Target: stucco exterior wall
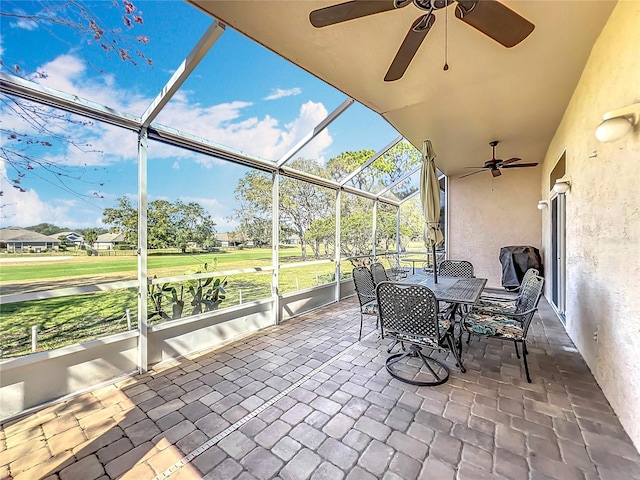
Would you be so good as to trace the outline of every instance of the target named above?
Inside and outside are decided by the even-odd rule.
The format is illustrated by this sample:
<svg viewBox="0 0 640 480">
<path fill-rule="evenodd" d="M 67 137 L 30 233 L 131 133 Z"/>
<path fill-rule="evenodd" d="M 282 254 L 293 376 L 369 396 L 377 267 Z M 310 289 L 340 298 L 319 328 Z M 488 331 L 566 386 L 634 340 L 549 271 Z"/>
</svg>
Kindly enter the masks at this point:
<svg viewBox="0 0 640 480">
<path fill-rule="evenodd" d="M 501 287 L 501 265 L 499 259 L 500 247 L 512 245 L 529 245 L 537 248 L 541 247 L 541 217 L 536 205 L 541 198 L 539 189 L 541 170 L 539 166 L 534 168 L 504 170 L 500 177 L 493 178 L 489 172 L 485 172 L 465 178 L 450 178 L 448 188 L 448 229 L 447 254 L 450 259 L 468 260 L 473 263 L 476 276 L 488 279 L 487 286 Z M 534 162 L 542 159 L 522 159 L 527 162 Z"/>
<path fill-rule="evenodd" d="M 640 101 L 640 1 L 619 1 L 595 44 L 577 87 L 548 150 L 543 167 L 540 195 L 546 199 L 549 195 L 549 173 L 566 147 L 566 173 L 572 180 L 571 191 L 566 195 L 567 213 L 567 292 L 566 325 L 570 336 L 583 356 L 636 447 L 640 448 L 640 311 L 640 128 L 615 143 L 598 143 L 593 134 L 604 113 Z M 548 210 L 543 214 L 543 252 L 550 252 L 550 214 Z"/>
</svg>

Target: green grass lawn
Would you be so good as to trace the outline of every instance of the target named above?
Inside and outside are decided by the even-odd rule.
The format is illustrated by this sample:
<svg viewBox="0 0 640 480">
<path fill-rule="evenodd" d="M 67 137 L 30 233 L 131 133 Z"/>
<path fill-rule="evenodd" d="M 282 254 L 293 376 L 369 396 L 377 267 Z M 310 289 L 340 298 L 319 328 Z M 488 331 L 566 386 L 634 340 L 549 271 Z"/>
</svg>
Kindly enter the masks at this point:
<svg viewBox="0 0 640 480">
<path fill-rule="evenodd" d="M 47 260 L 53 257 L 42 257 L 43 261 L 33 262 L 21 262 L 18 257 L 15 262 L 8 262 L 1 264 L 0 273 L 0 285 L 5 282 L 13 282 L 86 276 L 103 276 L 111 274 L 131 274 L 134 279 L 137 271 L 137 256 L 75 256 L 66 260 Z M 164 276 L 184 274 L 191 270 L 196 270 L 206 263 L 211 267 L 217 260 L 217 270 L 224 270 L 271 265 L 272 250 L 268 248 L 258 248 L 199 254 L 148 255 L 148 275 Z M 281 247 L 279 257 L 285 261 L 299 258 L 301 254 L 299 247 Z"/>
<path fill-rule="evenodd" d="M 18 303 L 0 304 L 0 344 L 4 357 L 28 354 L 31 346 L 30 339 L 31 327 L 35 325 L 38 329 L 39 350 L 47 350 L 124 331 L 127 327 L 126 310 L 129 309 L 133 328 L 137 327 L 137 289 L 120 290 Z M 23 283 L 24 287 L 44 279 L 47 288 L 55 288 L 58 281 L 62 287 L 66 280 L 86 276 L 85 284 L 95 277 L 107 282 L 112 275 L 136 277 L 137 257 L 78 257 L 64 260 L 27 263 L 2 263 L 0 271 L 0 279 L 3 285 Z M 217 259 L 216 271 L 232 270 L 271 265 L 271 249 L 247 249 L 245 250 L 194 255 L 172 255 L 150 256 L 148 262 L 150 276 L 164 277 L 192 273 L 207 263 L 210 271 Z M 234 275 L 227 278 L 226 298 L 219 307 L 223 308 L 271 296 L 271 271 Z M 279 294 L 333 282 L 335 264 L 331 263 L 303 266 L 280 270 Z M 185 304 L 183 317 L 191 314 L 191 296 L 188 292 L 188 285 L 194 285 L 195 281 L 171 282 L 179 293 L 182 284 Z M 286 247 L 280 249 L 280 257 L 285 261 L 299 261 L 301 255 L 299 247 Z M 149 302 L 149 316 L 151 325 L 165 321 L 153 312 L 152 302 Z M 163 300 L 163 310 L 171 316 L 173 301 L 168 294 Z M 343 269 L 350 273 L 350 263 L 343 262 Z"/>
</svg>

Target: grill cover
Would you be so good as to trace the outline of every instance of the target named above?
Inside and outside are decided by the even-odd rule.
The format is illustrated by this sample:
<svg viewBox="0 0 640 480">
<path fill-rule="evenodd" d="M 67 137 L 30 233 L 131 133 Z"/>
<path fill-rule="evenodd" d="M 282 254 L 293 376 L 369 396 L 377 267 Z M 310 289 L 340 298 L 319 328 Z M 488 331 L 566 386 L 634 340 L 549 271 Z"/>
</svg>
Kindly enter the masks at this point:
<svg viewBox="0 0 640 480">
<path fill-rule="evenodd" d="M 500 261 L 502 265 L 502 284 L 505 289 L 515 289 L 519 287 L 525 272 L 530 268 L 536 268 L 540 273 L 540 277 L 544 275 L 542 260 L 540 254 L 539 249 L 531 246 L 505 246 L 500 249 Z"/>
</svg>

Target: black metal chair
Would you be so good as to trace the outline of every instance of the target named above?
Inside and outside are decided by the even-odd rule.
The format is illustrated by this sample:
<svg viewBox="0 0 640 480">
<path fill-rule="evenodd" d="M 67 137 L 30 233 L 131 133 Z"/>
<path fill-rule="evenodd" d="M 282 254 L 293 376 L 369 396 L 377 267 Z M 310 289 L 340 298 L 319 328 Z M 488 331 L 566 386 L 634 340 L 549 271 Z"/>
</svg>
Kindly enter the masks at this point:
<svg viewBox="0 0 640 480">
<path fill-rule="evenodd" d="M 435 261 L 433 258 L 429 259 L 423 263 L 422 267 L 423 271 L 427 274 L 433 274 L 434 264 L 439 265 L 444 259 L 446 252 L 440 251 L 436 253 Z"/>
<path fill-rule="evenodd" d="M 462 260 L 443 260 L 438 267 L 438 274 L 441 276 L 457 277 L 466 278 L 474 278 L 474 268 L 472 264 L 468 261 Z"/>
<path fill-rule="evenodd" d="M 500 292 L 497 294 L 486 293 L 488 294 L 482 294 L 478 302 L 473 306 L 479 309 L 490 312 L 493 311 L 503 312 L 511 310 L 510 311 L 514 312 L 516 307 L 517 302 L 522 295 L 524 289 L 523 286 L 530 281 L 532 277 L 539 275 L 539 271 L 534 268 L 530 268 L 525 273 L 520 285 L 515 289 L 510 291 Z"/>
<path fill-rule="evenodd" d="M 438 266 L 438 275 L 441 276 L 465 278 L 471 278 L 475 277 L 473 264 L 465 260 L 443 260 Z M 454 304 L 444 304 L 443 309 L 446 313 L 444 315 L 453 319 L 458 310 L 462 310 L 467 313 L 469 310 L 467 306 L 458 308 L 458 306 Z"/>
<path fill-rule="evenodd" d="M 389 268 L 388 270 L 395 279 L 395 280 L 399 280 L 407 277 L 409 272 L 410 272 L 411 268 L 407 266 L 404 266 L 401 264 L 397 255 L 387 256 L 387 260 L 389 263 Z"/>
<path fill-rule="evenodd" d="M 376 285 L 383 281 L 389 281 L 391 280 L 388 275 L 386 270 L 383 264 L 379 262 L 373 262 L 370 267 L 373 278 L 375 285 Z"/>
<path fill-rule="evenodd" d="M 381 282 L 376 289 L 379 308 L 382 338 L 389 337 L 410 346 L 402 352 L 389 356 L 386 362 L 386 369 L 392 377 L 409 384 L 423 386 L 435 386 L 446 382 L 449 376 L 449 369 L 443 362 L 422 352 L 423 347 L 452 352 L 461 371 L 465 372 L 458 350 L 454 346 L 455 342 L 452 322 L 439 315 L 437 299 L 430 289 L 422 285 Z M 409 360 L 400 364 L 403 359 Z M 405 372 L 404 377 L 400 372 Z"/>
<path fill-rule="evenodd" d="M 379 316 L 378 311 L 378 302 L 377 304 L 375 285 L 371 271 L 365 267 L 357 267 L 352 270 L 352 276 L 360 307 L 360 320 L 359 341 L 361 339 L 363 324 L 363 319 L 364 315 L 371 315 L 376 317 L 376 327 L 377 329 Z"/>
<path fill-rule="evenodd" d="M 526 336 L 543 291 L 544 278 L 533 275 L 522 285 L 522 292 L 516 303 L 515 310 L 507 309 L 503 310 L 495 309 L 488 311 L 475 307 L 463 317 L 462 325 L 469 335 L 468 344 L 471 335 L 514 342 L 517 357 L 520 358 L 518 343 L 522 343 L 523 359 L 527 380 L 531 384 L 531 380 L 527 360 Z"/>
</svg>

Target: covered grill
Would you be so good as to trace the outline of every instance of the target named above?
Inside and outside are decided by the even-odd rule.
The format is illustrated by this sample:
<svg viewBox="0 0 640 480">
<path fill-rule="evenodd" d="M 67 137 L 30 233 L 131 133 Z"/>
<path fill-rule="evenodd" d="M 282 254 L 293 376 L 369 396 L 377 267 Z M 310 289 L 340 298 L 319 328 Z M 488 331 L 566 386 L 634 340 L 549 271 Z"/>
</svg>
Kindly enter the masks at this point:
<svg viewBox="0 0 640 480">
<path fill-rule="evenodd" d="M 542 260 L 540 254 L 539 249 L 531 246 L 505 246 L 500 249 L 500 261 L 502 265 L 502 286 L 508 290 L 515 289 L 519 287 L 525 272 L 530 268 L 535 268 L 540 272 L 540 276 L 544 275 Z"/>
</svg>

